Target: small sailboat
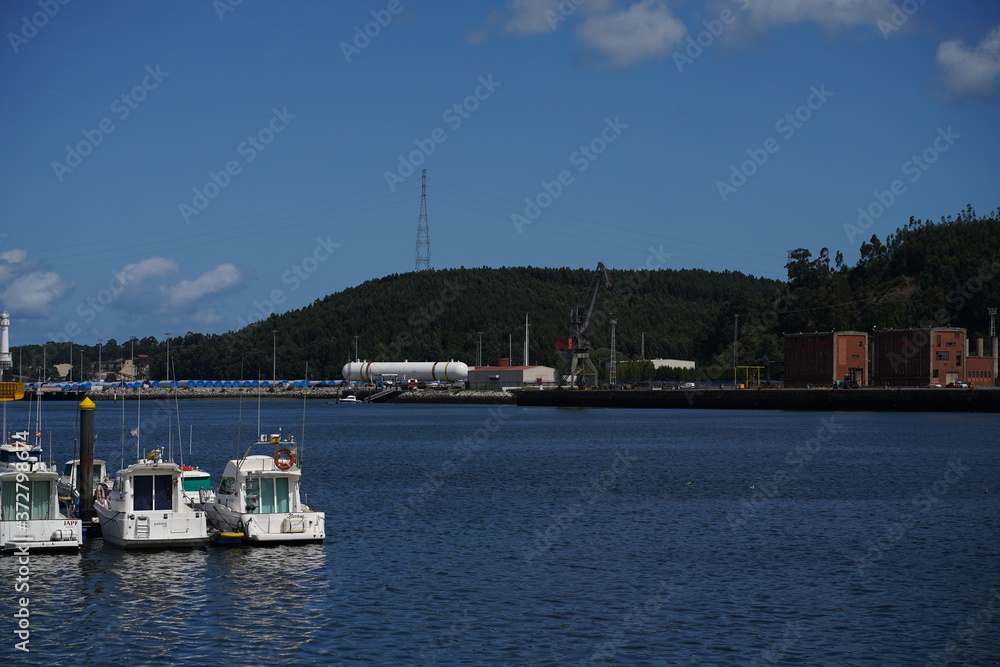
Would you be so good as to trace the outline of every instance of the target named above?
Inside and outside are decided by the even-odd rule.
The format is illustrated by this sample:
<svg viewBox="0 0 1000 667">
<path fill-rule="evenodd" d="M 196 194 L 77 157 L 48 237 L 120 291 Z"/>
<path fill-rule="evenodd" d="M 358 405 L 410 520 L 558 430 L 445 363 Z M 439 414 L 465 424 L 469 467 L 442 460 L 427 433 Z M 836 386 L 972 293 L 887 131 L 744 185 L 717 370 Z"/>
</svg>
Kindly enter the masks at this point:
<svg viewBox="0 0 1000 667">
<path fill-rule="evenodd" d="M 59 474 L 43 463 L 39 432 L 34 445 L 29 445 L 29 431 L 21 431 L 14 434 L 0 446 L 0 546 L 5 551 L 41 550 L 50 551 L 78 551 L 83 540 L 81 520 L 60 513 L 58 487 Z"/>
<path fill-rule="evenodd" d="M 175 548 L 195 548 L 207 545 L 209 539 L 205 514 L 202 510 L 191 507 L 184 501 L 181 482 L 182 470 L 176 463 L 163 460 L 159 450 L 154 450 L 118 473 L 110 490 L 100 486 L 96 492 L 94 507 L 97 512 L 105 542 L 124 549 Z"/>
<path fill-rule="evenodd" d="M 205 503 L 204 507 L 210 524 L 224 536 L 241 534 L 244 542 L 260 544 L 322 542 L 325 538 L 325 513 L 312 510 L 301 498 L 300 487 L 302 475 L 300 449 L 293 436 L 274 434 L 269 437 L 263 434 L 247 450 L 242 458 L 229 460 L 214 499 Z M 250 454 L 256 449 L 271 448 L 271 454 Z"/>
</svg>

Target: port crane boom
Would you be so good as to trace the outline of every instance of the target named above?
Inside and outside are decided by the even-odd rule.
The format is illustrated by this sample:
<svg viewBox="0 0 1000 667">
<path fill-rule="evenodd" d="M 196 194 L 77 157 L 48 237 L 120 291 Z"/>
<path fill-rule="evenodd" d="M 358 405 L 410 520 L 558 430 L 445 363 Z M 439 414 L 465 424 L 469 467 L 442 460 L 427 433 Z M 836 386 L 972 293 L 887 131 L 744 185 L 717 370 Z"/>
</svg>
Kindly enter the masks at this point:
<svg viewBox="0 0 1000 667">
<path fill-rule="evenodd" d="M 612 288 L 606 268 L 603 263 L 599 261 L 590 286 L 588 303 L 586 308 L 582 305 L 575 305 L 570 312 L 569 338 L 557 340 L 557 350 L 565 351 L 566 355 L 559 373 L 559 385 L 563 386 L 568 381 L 582 387 L 589 377 L 592 387 L 597 385 L 597 370 L 590 358 L 590 344 L 586 337 L 598 293 L 602 284 L 607 289 Z"/>
</svg>

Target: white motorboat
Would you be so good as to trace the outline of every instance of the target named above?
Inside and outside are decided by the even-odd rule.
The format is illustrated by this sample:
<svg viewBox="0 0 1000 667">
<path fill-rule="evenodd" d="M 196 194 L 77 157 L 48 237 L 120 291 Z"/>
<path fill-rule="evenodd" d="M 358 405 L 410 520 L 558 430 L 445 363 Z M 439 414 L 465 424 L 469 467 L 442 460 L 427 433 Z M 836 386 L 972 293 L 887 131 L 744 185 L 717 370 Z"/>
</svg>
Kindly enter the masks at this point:
<svg viewBox="0 0 1000 667">
<path fill-rule="evenodd" d="M 105 542 L 126 549 L 159 548 L 188 548 L 206 546 L 209 540 L 205 513 L 188 505 L 184 500 L 181 483 L 182 469 L 176 463 L 162 460 L 159 450 L 155 450 L 133 464 L 118 472 L 110 491 L 101 486 L 96 490 L 94 507 L 97 512 Z"/>
<path fill-rule="evenodd" d="M 81 521 L 60 513 L 58 490 L 59 475 L 42 461 L 40 444 L 29 446 L 27 430 L 15 434 L 0 447 L 0 546 L 5 551 L 34 551 L 79 550 L 83 537 Z"/>
<path fill-rule="evenodd" d="M 194 466 L 181 465 L 181 488 L 183 501 L 195 509 L 203 509 L 204 503 L 214 499 L 210 473 Z"/>
<path fill-rule="evenodd" d="M 300 464 L 300 448 L 293 438 L 276 434 L 269 437 L 264 435 L 248 449 L 243 458 L 228 462 L 214 500 L 204 504 L 210 525 L 225 535 L 242 534 L 246 543 L 294 543 L 319 542 L 325 539 L 325 514 L 313 510 L 302 502 L 300 490 L 302 471 Z M 273 454 L 251 454 L 254 448 L 272 448 Z"/>
<path fill-rule="evenodd" d="M 59 499 L 62 511 L 66 516 L 78 516 L 79 504 L 79 492 L 77 487 L 80 459 L 74 459 L 64 464 L 63 472 L 59 477 L 58 483 Z M 96 489 L 99 485 L 103 484 L 107 487 L 111 487 L 111 481 L 108 476 L 106 462 L 100 459 L 93 459 L 92 489 Z"/>
<path fill-rule="evenodd" d="M 349 395 L 338 399 L 337 402 L 343 404 L 359 404 L 364 403 L 354 395 Z"/>
</svg>

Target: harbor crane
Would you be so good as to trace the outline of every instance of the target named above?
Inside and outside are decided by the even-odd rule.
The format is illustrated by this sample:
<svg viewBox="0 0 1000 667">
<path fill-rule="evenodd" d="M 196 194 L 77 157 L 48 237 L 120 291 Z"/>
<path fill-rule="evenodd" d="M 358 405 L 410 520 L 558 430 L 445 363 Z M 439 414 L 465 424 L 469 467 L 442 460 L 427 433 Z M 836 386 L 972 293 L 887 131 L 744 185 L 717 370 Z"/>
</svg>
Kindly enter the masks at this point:
<svg viewBox="0 0 1000 667">
<path fill-rule="evenodd" d="M 568 378 L 570 383 L 583 386 L 589 377 L 592 387 L 597 385 L 597 370 L 590 358 L 590 344 L 586 337 L 597 296 L 602 283 L 606 289 L 612 289 L 606 268 L 603 263 L 599 262 L 591 283 L 589 294 L 589 302 L 586 308 L 582 305 L 575 305 L 570 312 L 570 320 L 569 337 L 557 340 L 556 350 L 565 351 L 565 359 L 559 371 L 559 387 L 563 386 Z"/>
</svg>

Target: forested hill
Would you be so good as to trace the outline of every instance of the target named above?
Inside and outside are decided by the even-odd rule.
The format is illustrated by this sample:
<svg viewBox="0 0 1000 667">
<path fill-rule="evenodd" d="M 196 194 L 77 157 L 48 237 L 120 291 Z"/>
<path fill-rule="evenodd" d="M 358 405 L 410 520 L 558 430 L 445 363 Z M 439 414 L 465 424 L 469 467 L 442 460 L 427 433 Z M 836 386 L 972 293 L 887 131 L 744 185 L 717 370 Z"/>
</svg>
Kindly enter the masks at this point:
<svg viewBox="0 0 1000 667">
<path fill-rule="evenodd" d="M 301 377 L 308 360 L 310 377 L 339 379 L 342 365 L 354 357 L 355 341 L 361 359 L 390 360 L 460 360 L 475 365 L 480 331 L 484 364 L 513 353 L 513 364 L 522 362 L 526 312 L 530 326 L 530 363 L 558 366 L 555 339 L 567 336 L 570 307 L 584 302 L 596 271 L 580 269 L 514 268 L 464 268 L 389 275 L 330 295 L 305 308 L 272 317 L 238 332 L 214 336 L 191 335 L 173 340 L 171 353 L 178 377 L 239 377 L 242 361 L 244 377 L 271 377 L 272 331 L 277 331 L 278 377 Z M 595 349 L 610 346 L 611 319 L 616 319 L 619 354 L 639 355 L 643 331 L 646 355 L 693 359 L 705 345 L 706 323 L 711 323 L 736 293 L 763 304 L 781 291 L 782 282 L 728 272 L 722 273 L 699 270 L 609 271 L 613 288 L 599 291 L 589 334 Z"/>
<path fill-rule="evenodd" d="M 918 326 L 954 326 L 966 328 L 971 337 L 987 335 L 989 323 L 987 308 L 1000 306 L 1000 208 L 985 217 L 978 217 L 970 206 L 953 218 L 948 217 L 937 223 L 911 218 L 909 224 L 889 236 L 883 244 L 875 235 L 862 244 L 860 261 L 852 267 L 845 266 L 838 252 L 832 261 L 825 247 L 815 259 L 805 248 L 794 251 L 788 266 L 789 288 L 791 301 L 781 319 L 784 332 L 851 329 L 869 331 L 875 328 L 900 328 Z"/>
<path fill-rule="evenodd" d="M 732 365 L 734 325 L 739 322 L 739 364 L 768 366 L 778 378 L 783 357 L 782 333 L 948 325 L 966 328 L 972 337 L 988 334 L 988 308 L 1000 306 L 1000 209 L 981 218 L 969 207 L 955 217 L 933 222 L 913 219 L 882 242 L 875 235 L 861 245 L 858 264 L 847 266 L 841 254 L 800 248 L 790 253 L 787 283 L 738 273 L 697 270 L 609 271 L 613 288 L 599 292 L 589 333 L 597 362 L 610 356 L 611 319 L 616 319 L 618 359 L 639 358 L 644 333 L 646 358 L 662 357 L 697 360 L 699 367 Z M 435 270 L 391 275 L 325 297 L 304 308 L 274 316 L 236 332 L 217 335 L 190 333 L 169 340 L 174 376 L 184 379 L 269 379 L 272 373 L 272 342 L 276 342 L 277 377 L 287 379 L 304 377 L 308 362 L 310 379 L 339 379 L 341 366 L 356 355 L 371 360 L 459 360 L 475 365 L 480 331 L 484 364 L 510 355 L 514 364 L 522 362 L 525 313 L 530 323 L 530 363 L 560 366 L 554 341 L 567 335 L 570 307 L 585 303 L 595 269 L 525 268 Z M 166 342 L 149 337 L 136 342 L 135 352 L 148 355 L 150 378 L 165 378 Z M 40 365 L 44 354 L 40 345 L 30 345 L 14 351 L 27 370 Z M 129 359 L 130 343 L 110 340 L 103 347 L 103 359 Z M 48 360 L 70 358 L 69 344 L 48 343 Z M 88 364 L 84 376 L 96 375 L 97 346 L 83 348 Z M 732 377 L 732 371 L 715 370 L 714 377 Z"/>
</svg>

